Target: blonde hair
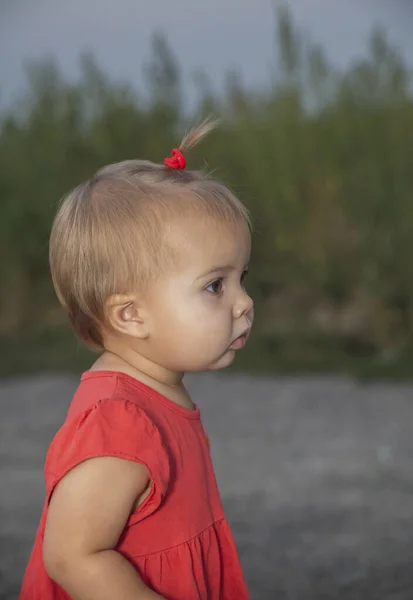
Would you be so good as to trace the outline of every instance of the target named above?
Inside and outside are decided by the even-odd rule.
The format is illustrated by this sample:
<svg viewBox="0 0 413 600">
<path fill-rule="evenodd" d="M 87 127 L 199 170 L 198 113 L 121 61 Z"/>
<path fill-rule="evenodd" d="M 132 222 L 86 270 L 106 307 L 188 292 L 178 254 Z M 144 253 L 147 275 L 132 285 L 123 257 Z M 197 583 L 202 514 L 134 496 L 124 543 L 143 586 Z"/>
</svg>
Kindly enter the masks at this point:
<svg viewBox="0 0 413 600">
<path fill-rule="evenodd" d="M 232 224 L 241 220 L 250 224 L 246 208 L 227 187 L 202 172 L 172 169 L 144 160 L 127 160 L 103 167 L 90 179 L 80 184 L 63 199 L 54 221 L 51 233 L 49 254 L 52 279 L 58 299 L 67 312 L 74 331 L 87 346 L 95 350 L 103 350 L 101 327 L 104 322 L 104 306 L 108 298 L 116 293 L 126 293 L 145 285 L 168 268 L 171 258 L 170 250 L 165 252 L 165 224 L 176 217 L 200 210 L 207 216 Z M 217 125 L 215 121 L 207 120 L 187 133 L 178 149 L 185 151 L 193 147 Z"/>
</svg>

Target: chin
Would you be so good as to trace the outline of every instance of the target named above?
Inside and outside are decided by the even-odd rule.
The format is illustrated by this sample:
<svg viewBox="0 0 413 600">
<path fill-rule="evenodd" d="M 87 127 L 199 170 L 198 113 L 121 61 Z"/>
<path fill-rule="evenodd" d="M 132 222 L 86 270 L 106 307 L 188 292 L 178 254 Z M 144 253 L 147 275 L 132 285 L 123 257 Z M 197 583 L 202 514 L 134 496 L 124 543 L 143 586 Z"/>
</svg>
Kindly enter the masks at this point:
<svg viewBox="0 0 413 600">
<path fill-rule="evenodd" d="M 211 364 L 208 369 L 210 371 L 215 371 L 224 369 L 228 367 L 233 363 L 235 356 L 235 351 L 233 350 L 229 350 L 222 356 L 216 361 L 212 363 Z"/>
<path fill-rule="evenodd" d="M 233 362 L 235 357 L 236 351 L 234 350 L 228 350 L 223 354 L 216 359 L 211 358 L 209 361 L 202 364 L 188 366 L 184 369 L 181 370 L 184 372 L 191 373 L 198 373 L 216 371 L 224 369 L 230 366 Z"/>
</svg>

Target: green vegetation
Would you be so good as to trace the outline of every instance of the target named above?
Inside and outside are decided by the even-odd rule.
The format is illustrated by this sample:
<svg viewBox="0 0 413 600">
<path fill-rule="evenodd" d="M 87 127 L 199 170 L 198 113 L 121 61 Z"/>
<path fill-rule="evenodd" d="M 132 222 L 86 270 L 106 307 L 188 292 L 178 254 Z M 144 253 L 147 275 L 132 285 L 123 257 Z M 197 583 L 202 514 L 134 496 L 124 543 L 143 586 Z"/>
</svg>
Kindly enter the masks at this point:
<svg viewBox="0 0 413 600">
<path fill-rule="evenodd" d="M 190 169 L 206 164 L 241 197 L 252 213 L 255 226 L 254 255 L 249 284 L 257 306 L 256 329 L 249 346 L 236 365 L 251 371 L 285 372 L 344 371 L 359 375 L 411 377 L 413 350 L 413 262 L 411 258 L 413 235 L 413 100 L 410 69 L 380 31 L 372 32 L 366 57 L 344 72 L 337 72 L 319 47 L 305 44 L 286 10 L 280 10 L 276 20 L 278 46 L 274 75 L 264 90 L 248 89 L 236 73 L 228 73 L 226 88 L 219 96 L 211 91 L 206 76 L 198 73 L 199 101 L 194 114 L 184 113 L 180 67 L 162 35 L 154 36 L 152 60 L 145 71 L 147 79 L 145 94 L 109 80 L 90 55 L 82 57 L 82 79 L 75 84 L 64 81 L 53 61 L 30 67 L 27 94 L 0 116 L 0 253 L 1 277 L 0 300 L 0 375 L 38 369 L 78 369 L 87 366 L 91 354 L 79 348 L 55 299 L 48 272 L 47 245 L 51 222 L 61 196 L 103 164 L 137 156 L 161 162 L 188 125 L 211 113 L 222 117 L 222 128 L 188 157 Z"/>
</svg>

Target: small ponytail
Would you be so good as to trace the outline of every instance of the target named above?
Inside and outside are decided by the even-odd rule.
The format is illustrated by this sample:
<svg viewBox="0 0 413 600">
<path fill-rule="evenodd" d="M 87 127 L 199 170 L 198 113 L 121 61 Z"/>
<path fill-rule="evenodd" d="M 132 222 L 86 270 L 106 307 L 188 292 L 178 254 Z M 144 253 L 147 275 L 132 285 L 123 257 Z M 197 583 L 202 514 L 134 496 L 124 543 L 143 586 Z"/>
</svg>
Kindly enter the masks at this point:
<svg viewBox="0 0 413 600">
<path fill-rule="evenodd" d="M 184 152 L 194 147 L 205 137 L 213 130 L 219 125 L 219 120 L 209 117 L 200 124 L 189 131 L 183 138 L 179 147 L 180 151 Z"/>
</svg>

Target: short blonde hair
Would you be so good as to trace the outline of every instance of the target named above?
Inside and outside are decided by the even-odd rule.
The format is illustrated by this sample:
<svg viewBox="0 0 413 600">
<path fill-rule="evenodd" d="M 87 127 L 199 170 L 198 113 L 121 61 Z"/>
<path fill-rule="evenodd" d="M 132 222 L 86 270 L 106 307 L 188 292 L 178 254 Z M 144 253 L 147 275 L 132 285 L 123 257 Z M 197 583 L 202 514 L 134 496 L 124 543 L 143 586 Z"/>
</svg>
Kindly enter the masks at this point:
<svg viewBox="0 0 413 600">
<path fill-rule="evenodd" d="M 103 167 L 90 179 L 80 184 L 63 199 L 53 224 L 50 239 L 49 254 L 52 279 L 58 299 L 67 312 L 74 331 L 86 346 L 95 350 L 103 350 L 101 329 L 104 322 L 104 310 L 107 299 L 115 293 L 126 293 L 144 286 L 167 269 L 171 255 L 165 247 L 165 225 L 179 216 L 201 211 L 208 217 L 232 224 L 241 220 L 250 225 L 248 212 L 235 195 L 225 186 L 203 172 L 173 169 L 144 160 L 128 160 Z M 193 147 L 215 127 L 216 122 L 208 119 L 187 134 L 178 149 L 185 151 Z"/>
</svg>

